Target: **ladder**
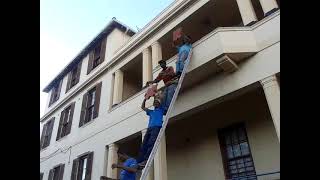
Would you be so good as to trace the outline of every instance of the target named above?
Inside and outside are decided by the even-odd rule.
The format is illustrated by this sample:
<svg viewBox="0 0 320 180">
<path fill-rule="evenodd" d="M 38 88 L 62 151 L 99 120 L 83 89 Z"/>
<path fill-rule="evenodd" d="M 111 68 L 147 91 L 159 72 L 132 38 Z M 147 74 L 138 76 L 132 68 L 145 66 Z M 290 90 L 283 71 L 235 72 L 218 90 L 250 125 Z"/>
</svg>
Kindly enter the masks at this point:
<svg viewBox="0 0 320 180">
<path fill-rule="evenodd" d="M 162 128 L 160 129 L 159 133 L 152 150 L 150 154 L 146 164 L 143 170 L 141 175 L 140 180 L 146 180 L 149 170 L 153 161 L 158 148 L 162 138 L 165 132 L 166 127 L 168 123 L 169 119 L 171 113 L 178 95 L 183 81 L 190 62 L 190 59 L 192 55 L 192 48 L 191 48 L 188 55 L 187 59 L 185 61 L 184 68 L 179 79 L 178 84 L 175 91 L 168 109 L 167 113 L 163 122 Z"/>
</svg>

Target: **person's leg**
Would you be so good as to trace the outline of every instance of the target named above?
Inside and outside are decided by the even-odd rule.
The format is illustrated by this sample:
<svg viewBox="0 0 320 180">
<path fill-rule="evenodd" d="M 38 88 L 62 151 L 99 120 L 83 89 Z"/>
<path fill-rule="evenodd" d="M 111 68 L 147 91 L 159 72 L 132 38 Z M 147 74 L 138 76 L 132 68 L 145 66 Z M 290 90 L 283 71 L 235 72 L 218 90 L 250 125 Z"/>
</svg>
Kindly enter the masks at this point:
<svg viewBox="0 0 320 180">
<path fill-rule="evenodd" d="M 148 128 L 146 133 L 143 139 L 143 141 L 139 151 L 139 154 L 137 158 L 137 163 L 141 163 L 144 159 L 145 154 L 147 153 L 148 147 L 148 142 L 150 138 L 151 132 L 151 128 Z"/>
<path fill-rule="evenodd" d="M 147 147 L 148 147 L 148 148 L 144 156 L 144 160 L 147 161 L 150 155 L 156 140 L 158 136 L 159 132 L 161 128 L 162 127 L 153 127 L 150 133 L 150 136 Z"/>
<path fill-rule="evenodd" d="M 166 88 L 168 89 L 167 92 L 166 100 L 165 103 L 166 101 L 165 106 L 165 110 L 167 111 L 169 107 L 175 91 L 177 86 L 177 84 L 173 84 L 168 87 Z"/>
<path fill-rule="evenodd" d="M 167 109 L 166 110 L 167 105 L 166 107 L 167 103 L 168 89 L 168 87 L 165 87 L 163 92 L 163 96 L 161 102 L 161 106 L 162 104 L 166 111 Z"/>
</svg>

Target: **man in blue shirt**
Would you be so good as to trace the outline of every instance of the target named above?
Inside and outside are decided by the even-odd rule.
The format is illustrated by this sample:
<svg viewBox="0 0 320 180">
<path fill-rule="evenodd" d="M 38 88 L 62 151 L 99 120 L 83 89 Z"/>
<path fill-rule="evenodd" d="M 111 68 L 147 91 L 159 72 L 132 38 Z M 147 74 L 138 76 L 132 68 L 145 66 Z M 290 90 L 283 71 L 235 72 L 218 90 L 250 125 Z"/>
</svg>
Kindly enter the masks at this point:
<svg viewBox="0 0 320 180">
<path fill-rule="evenodd" d="M 181 77 L 180 76 L 183 70 L 185 62 L 187 59 L 190 51 L 192 47 L 191 40 L 190 36 L 184 35 L 183 34 L 181 44 L 176 47 L 178 51 L 178 58 L 176 62 L 176 71 L 177 77 Z"/>
<path fill-rule="evenodd" d="M 117 168 L 122 169 L 120 173 L 120 180 L 136 180 L 137 164 L 137 163 L 136 159 L 132 158 L 127 155 L 123 153 L 118 152 L 118 156 L 120 161 L 124 161 L 124 163 L 122 164 L 112 164 L 112 169 Z M 114 180 L 116 179 L 106 178 L 108 180 Z"/>
<path fill-rule="evenodd" d="M 145 105 L 146 99 L 144 99 L 141 107 L 146 113 L 149 117 L 149 122 L 147 131 L 144 137 L 144 139 L 142 145 L 140 149 L 138 158 L 137 159 L 138 164 L 139 162 L 140 167 L 145 165 L 148 159 L 153 147 L 158 135 L 160 130 L 162 126 L 163 121 L 164 109 L 163 104 L 160 104 L 160 100 L 156 97 L 154 100 L 153 106 L 154 104 L 154 110 L 151 110 L 145 107 Z"/>
</svg>

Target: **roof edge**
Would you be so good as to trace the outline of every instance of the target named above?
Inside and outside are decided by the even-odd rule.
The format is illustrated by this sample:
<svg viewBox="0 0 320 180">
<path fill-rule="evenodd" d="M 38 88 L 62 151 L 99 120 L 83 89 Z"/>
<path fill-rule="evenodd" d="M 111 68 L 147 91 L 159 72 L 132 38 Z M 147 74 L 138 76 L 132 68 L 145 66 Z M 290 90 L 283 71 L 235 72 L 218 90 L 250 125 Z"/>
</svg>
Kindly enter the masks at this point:
<svg viewBox="0 0 320 180">
<path fill-rule="evenodd" d="M 62 69 L 54 79 L 50 81 L 50 83 L 41 91 L 48 93 L 56 83 L 68 73 L 75 65 L 81 61 L 100 40 L 110 34 L 113 29 L 117 28 L 122 31 L 127 33 L 131 36 L 132 36 L 137 33 L 133 29 L 119 21 L 114 17 L 113 17 L 109 23 L 90 41 L 70 62 Z"/>
</svg>

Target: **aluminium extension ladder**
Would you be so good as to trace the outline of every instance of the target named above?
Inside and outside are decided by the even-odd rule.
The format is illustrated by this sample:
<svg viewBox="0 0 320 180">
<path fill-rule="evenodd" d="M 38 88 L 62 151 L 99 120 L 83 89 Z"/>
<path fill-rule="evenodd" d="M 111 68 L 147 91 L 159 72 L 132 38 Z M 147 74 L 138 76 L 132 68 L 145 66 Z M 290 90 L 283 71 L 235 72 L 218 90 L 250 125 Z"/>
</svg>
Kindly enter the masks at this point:
<svg viewBox="0 0 320 180">
<path fill-rule="evenodd" d="M 140 180 L 146 180 L 148 173 L 149 170 L 153 161 L 158 148 L 161 140 L 165 132 L 166 127 L 168 123 L 169 119 L 171 113 L 178 95 L 183 81 L 190 62 L 191 57 L 192 53 L 192 47 L 188 55 L 187 60 L 185 60 L 184 68 L 178 82 L 178 84 L 175 91 L 168 110 L 164 120 L 163 123 L 162 127 L 159 132 L 158 136 L 156 140 L 152 150 L 150 154 L 146 164 L 143 170 L 141 175 Z"/>
</svg>

